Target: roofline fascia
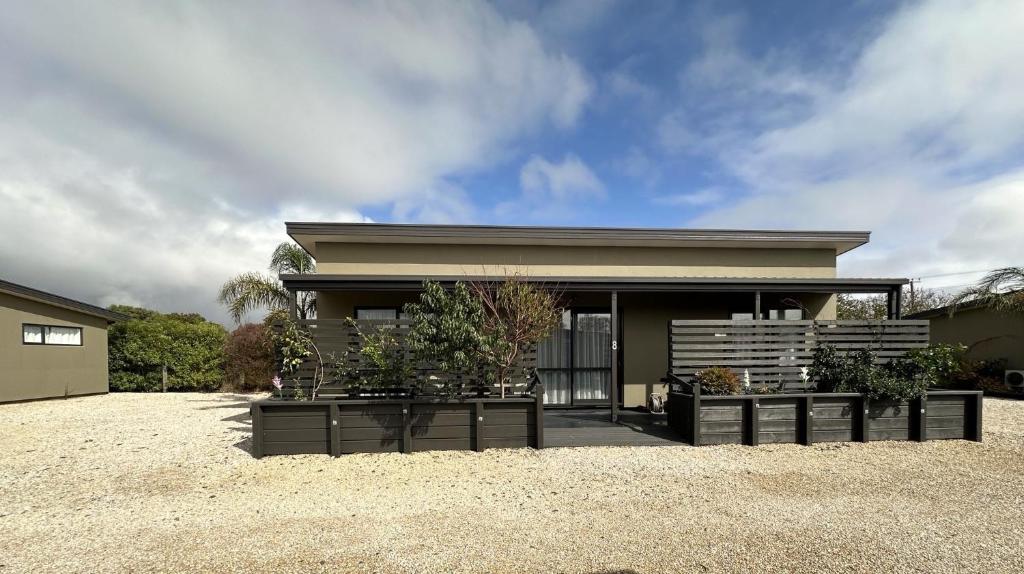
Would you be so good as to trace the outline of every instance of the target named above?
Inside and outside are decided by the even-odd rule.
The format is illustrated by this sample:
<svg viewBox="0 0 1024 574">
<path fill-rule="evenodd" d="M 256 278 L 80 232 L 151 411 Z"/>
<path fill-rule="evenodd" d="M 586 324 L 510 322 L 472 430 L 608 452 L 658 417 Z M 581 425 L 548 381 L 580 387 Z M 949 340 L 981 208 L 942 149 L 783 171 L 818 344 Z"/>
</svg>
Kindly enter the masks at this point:
<svg viewBox="0 0 1024 574">
<path fill-rule="evenodd" d="M 110 322 L 124 321 L 131 318 L 120 313 L 51 293 L 0 279 L 0 292 L 13 296 L 57 307 L 104 319 Z"/>
<path fill-rule="evenodd" d="M 843 251 L 837 250 L 838 255 L 870 242 L 870 231 L 768 230 L 718 229 L 630 228 L 462 225 L 307 222 L 286 222 L 286 233 L 300 245 L 296 235 L 335 235 L 375 237 L 453 239 L 479 237 L 547 241 L 611 240 L 628 241 L 687 241 L 818 242 L 851 242 L 859 244 Z"/>
</svg>

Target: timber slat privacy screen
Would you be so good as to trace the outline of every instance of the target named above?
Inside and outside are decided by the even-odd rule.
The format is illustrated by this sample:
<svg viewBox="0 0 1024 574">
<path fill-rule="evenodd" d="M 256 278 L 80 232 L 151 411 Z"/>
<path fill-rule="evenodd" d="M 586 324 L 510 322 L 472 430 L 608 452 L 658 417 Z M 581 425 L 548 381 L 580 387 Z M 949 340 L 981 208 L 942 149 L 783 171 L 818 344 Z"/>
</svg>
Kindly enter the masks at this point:
<svg viewBox="0 0 1024 574">
<path fill-rule="evenodd" d="M 801 368 L 810 365 L 817 344 L 832 344 L 842 353 L 864 348 L 872 349 L 880 363 L 901 356 L 912 349 L 927 347 L 929 342 L 929 329 L 927 320 L 839 321 L 772 320 L 675 320 L 669 323 L 669 371 L 678 377 L 689 378 L 702 369 L 715 366 L 730 368 L 740 376 L 748 374 L 752 386 L 780 387 L 784 390 L 803 390 L 805 385 Z"/>
</svg>

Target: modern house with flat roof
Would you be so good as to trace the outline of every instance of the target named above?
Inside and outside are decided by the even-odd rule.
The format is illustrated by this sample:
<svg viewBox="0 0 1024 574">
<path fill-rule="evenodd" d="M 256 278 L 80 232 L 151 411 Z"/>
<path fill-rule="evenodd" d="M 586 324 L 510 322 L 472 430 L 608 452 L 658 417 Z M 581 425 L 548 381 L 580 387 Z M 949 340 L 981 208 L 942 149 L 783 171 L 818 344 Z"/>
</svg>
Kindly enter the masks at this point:
<svg viewBox="0 0 1024 574">
<path fill-rule="evenodd" d="M 400 319 L 403 304 L 415 300 L 425 278 L 448 283 L 519 273 L 529 279 L 558 287 L 567 306 L 561 328 L 538 348 L 538 372 L 545 388 L 545 403 L 551 407 L 642 407 L 651 393 L 664 391 L 661 381 L 670 363 L 668 321 L 683 319 L 836 319 L 836 293 L 887 293 L 891 318 L 898 318 L 901 290 L 906 278 L 837 278 L 836 257 L 869 242 L 869 231 L 782 231 L 486 226 L 287 222 L 287 233 L 317 260 L 317 273 L 279 277 L 289 292 L 316 291 L 318 319 Z"/>
<path fill-rule="evenodd" d="M 109 391 L 107 329 L 112 322 L 127 319 L 123 315 L 95 306 L 31 288 L 0 280 L 0 402 L 6 402 L 105 393 Z"/>
</svg>

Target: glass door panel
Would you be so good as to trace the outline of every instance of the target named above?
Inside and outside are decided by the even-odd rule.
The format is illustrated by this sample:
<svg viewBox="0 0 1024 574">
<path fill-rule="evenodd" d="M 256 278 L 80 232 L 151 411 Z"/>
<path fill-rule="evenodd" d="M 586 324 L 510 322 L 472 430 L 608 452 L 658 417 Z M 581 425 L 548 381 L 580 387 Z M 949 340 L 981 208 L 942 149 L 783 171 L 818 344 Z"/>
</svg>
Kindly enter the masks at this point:
<svg viewBox="0 0 1024 574">
<path fill-rule="evenodd" d="M 611 366 L 611 318 L 610 313 L 577 312 L 573 332 L 573 404 L 595 404 L 606 403 L 610 400 Z"/>
<path fill-rule="evenodd" d="M 547 339 L 538 344 L 537 353 L 538 376 L 544 387 L 544 404 L 567 406 L 571 404 L 571 393 L 572 367 L 571 356 L 572 340 L 571 315 L 570 311 L 564 311 L 561 324 Z"/>
</svg>

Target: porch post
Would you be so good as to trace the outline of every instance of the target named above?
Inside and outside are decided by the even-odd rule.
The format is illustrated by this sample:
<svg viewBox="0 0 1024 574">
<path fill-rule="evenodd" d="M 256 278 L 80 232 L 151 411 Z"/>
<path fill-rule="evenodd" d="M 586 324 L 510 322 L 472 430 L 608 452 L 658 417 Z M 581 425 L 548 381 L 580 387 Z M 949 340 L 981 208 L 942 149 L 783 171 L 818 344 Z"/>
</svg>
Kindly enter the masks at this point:
<svg viewBox="0 0 1024 574">
<path fill-rule="evenodd" d="M 902 313 L 902 286 L 898 286 L 895 290 L 895 299 L 894 308 L 893 319 L 901 319 Z"/>
<path fill-rule="evenodd" d="M 611 346 L 611 422 L 615 423 L 618 419 L 618 404 L 619 400 L 618 385 L 618 330 L 617 291 L 611 291 L 611 324 L 610 328 L 612 337 Z"/>
<path fill-rule="evenodd" d="M 296 321 L 298 318 L 298 312 L 297 293 L 293 290 L 289 290 L 288 293 L 289 317 L 292 321 Z"/>
<path fill-rule="evenodd" d="M 755 296 L 754 319 L 757 320 L 761 320 L 761 293 L 759 290 L 755 292 Z"/>
<path fill-rule="evenodd" d="M 887 319 L 893 319 L 895 314 L 894 309 L 894 300 L 895 302 L 894 290 L 890 288 L 887 293 Z"/>
</svg>

